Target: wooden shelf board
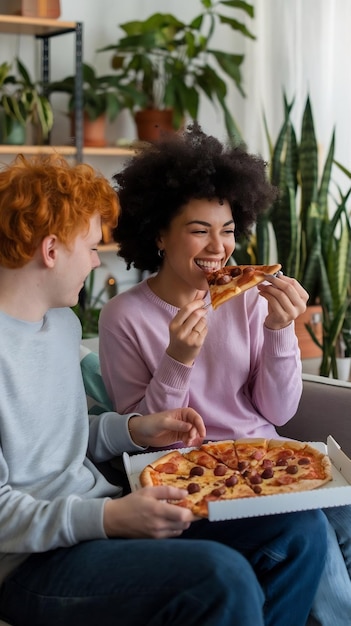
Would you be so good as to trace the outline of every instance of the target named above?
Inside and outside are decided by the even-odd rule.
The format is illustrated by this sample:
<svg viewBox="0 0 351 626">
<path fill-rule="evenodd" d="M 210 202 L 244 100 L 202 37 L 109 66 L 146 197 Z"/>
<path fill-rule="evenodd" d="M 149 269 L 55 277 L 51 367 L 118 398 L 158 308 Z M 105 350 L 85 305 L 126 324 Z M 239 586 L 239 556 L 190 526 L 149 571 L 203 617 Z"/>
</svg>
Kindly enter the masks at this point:
<svg viewBox="0 0 351 626">
<path fill-rule="evenodd" d="M 98 252 L 101 254 L 102 253 L 112 252 L 117 254 L 118 250 L 119 247 L 118 247 L 117 243 L 110 243 L 106 244 L 99 244 L 98 248 Z"/>
<path fill-rule="evenodd" d="M 126 148 L 115 146 L 108 146 L 100 148 L 94 147 L 83 147 L 83 154 L 87 155 L 106 156 L 126 156 L 131 155 L 136 151 L 131 148 Z"/>
<path fill-rule="evenodd" d="M 60 145 L 50 146 L 40 145 L 42 146 L 34 145 L 4 145 L 0 145 L 0 155 L 3 154 L 15 155 L 19 153 L 26 154 L 26 155 L 43 153 L 48 154 L 54 152 L 58 153 L 64 156 L 74 156 L 76 153 L 76 149 L 74 146 Z M 92 147 L 83 147 L 83 155 L 88 156 L 126 156 L 134 154 L 134 150 L 130 148 L 123 148 L 111 146 L 111 147 L 98 148 Z"/>
<path fill-rule="evenodd" d="M 0 32 L 7 34 L 40 35 L 48 35 L 72 30 L 76 30 L 77 22 L 55 20 L 57 19 L 41 18 L 37 17 L 33 18 L 14 15 L 2 15 L 0 17 Z"/>
</svg>

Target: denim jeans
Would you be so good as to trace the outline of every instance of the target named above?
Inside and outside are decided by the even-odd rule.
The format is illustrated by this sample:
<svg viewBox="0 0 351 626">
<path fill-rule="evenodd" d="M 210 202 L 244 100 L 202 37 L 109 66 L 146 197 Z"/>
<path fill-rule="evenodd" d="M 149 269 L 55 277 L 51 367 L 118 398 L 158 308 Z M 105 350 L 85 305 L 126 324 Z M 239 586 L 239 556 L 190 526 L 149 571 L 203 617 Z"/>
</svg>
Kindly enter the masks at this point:
<svg viewBox="0 0 351 626">
<path fill-rule="evenodd" d="M 351 506 L 329 507 L 324 511 L 329 521 L 328 530 L 328 549 L 325 569 L 322 575 L 312 609 L 312 613 L 322 626 L 351 626 Z"/>
<path fill-rule="evenodd" d="M 193 523 L 181 538 L 160 540 L 138 539 L 116 539 L 85 542 L 72 547 L 30 556 L 20 567 L 7 578 L 0 591 L 0 615 L 18 626 L 101 626 L 264 626 L 303 626 L 307 618 L 324 564 L 326 548 L 326 519 L 320 511 L 307 512 L 215 523 L 204 520 Z"/>
</svg>

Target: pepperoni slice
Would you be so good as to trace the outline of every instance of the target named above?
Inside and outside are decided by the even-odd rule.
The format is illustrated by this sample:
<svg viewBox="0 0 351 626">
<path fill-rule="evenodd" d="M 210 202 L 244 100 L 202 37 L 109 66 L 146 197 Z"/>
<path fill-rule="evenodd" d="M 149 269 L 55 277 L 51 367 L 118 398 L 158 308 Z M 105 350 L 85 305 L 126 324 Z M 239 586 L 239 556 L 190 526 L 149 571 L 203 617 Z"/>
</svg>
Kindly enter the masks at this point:
<svg viewBox="0 0 351 626">
<path fill-rule="evenodd" d="M 177 465 L 176 464 L 171 462 L 166 462 L 168 463 L 161 464 L 156 467 L 156 471 L 160 472 L 161 473 L 172 474 L 176 474 L 178 469 Z"/>
</svg>

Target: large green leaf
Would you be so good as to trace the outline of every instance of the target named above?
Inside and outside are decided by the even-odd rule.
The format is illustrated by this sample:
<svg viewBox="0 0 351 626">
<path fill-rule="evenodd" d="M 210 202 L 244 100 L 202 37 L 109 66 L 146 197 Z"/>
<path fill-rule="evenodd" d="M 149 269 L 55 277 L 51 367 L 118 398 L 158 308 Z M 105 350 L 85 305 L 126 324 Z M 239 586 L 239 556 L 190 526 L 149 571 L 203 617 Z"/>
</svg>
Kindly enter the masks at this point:
<svg viewBox="0 0 351 626">
<path fill-rule="evenodd" d="M 283 271 L 288 275 L 294 275 L 293 269 L 297 256 L 298 241 L 295 191 L 287 184 L 281 191 L 280 197 L 274 206 L 274 215 L 273 228 L 275 233 L 277 248 L 277 256 L 278 260 L 282 265 Z"/>
<path fill-rule="evenodd" d="M 252 19 L 254 16 L 254 7 L 253 5 L 248 3 L 243 0 L 219 0 L 219 4 L 229 7 L 239 9 L 245 11 Z"/>
<path fill-rule="evenodd" d="M 252 264 L 259 264 L 268 265 L 270 261 L 270 223 L 269 216 L 267 212 L 260 215 L 256 225 L 256 257 L 254 262 L 251 261 Z"/>
<path fill-rule="evenodd" d="M 332 169 L 334 160 L 335 142 L 335 130 L 332 135 L 327 157 L 324 166 L 322 174 L 320 186 L 318 192 L 318 205 L 320 209 L 320 217 L 323 219 L 328 219 L 328 200 L 330 193 L 330 186 Z"/>
<path fill-rule="evenodd" d="M 256 39 L 255 35 L 252 34 L 248 29 L 245 24 L 233 18 L 228 17 L 223 15 L 218 15 L 219 19 L 222 24 L 226 24 L 230 26 L 232 30 L 239 31 L 244 35 L 254 40 Z"/>
<path fill-rule="evenodd" d="M 241 85 L 242 78 L 241 76 L 240 67 L 243 61 L 244 57 L 243 55 L 237 55 L 226 53 L 216 50 L 210 50 L 210 51 L 218 63 L 221 68 L 229 77 L 233 79 L 237 87 L 242 95 L 245 96 L 244 92 Z"/>
<path fill-rule="evenodd" d="M 318 184 L 318 150 L 310 101 L 308 96 L 306 103 L 302 123 L 301 136 L 299 152 L 300 183 L 301 185 L 301 217 L 303 228 L 305 227 L 306 215 L 308 208 L 312 202 L 317 200 Z"/>
<path fill-rule="evenodd" d="M 229 141 L 233 143 L 233 144 L 237 144 L 242 142 L 242 134 L 238 125 L 237 125 L 235 120 L 231 114 L 227 106 L 224 98 L 221 100 L 219 99 L 220 104 L 224 113 L 224 119 L 228 137 Z"/>
</svg>

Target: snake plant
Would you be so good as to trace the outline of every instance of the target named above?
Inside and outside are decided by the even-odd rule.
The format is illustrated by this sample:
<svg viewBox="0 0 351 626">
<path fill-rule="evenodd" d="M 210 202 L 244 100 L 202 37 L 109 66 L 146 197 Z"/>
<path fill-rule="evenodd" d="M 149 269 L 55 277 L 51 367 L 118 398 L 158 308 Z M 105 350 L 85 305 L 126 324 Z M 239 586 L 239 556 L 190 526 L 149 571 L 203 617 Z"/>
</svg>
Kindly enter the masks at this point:
<svg viewBox="0 0 351 626">
<path fill-rule="evenodd" d="M 251 252 L 249 261 L 268 265 L 271 255 L 270 246 L 271 240 L 270 229 L 273 228 L 278 257 L 285 274 L 296 278 L 310 294 L 309 304 L 321 304 L 323 311 L 323 340 L 319 342 L 311 326 L 307 326 L 310 335 L 322 350 L 321 375 L 337 377 L 336 360 L 337 347 L 341 333 L 351 354 L 351 230 L 349 213 L 347 206 L 351 189 L 344 194 L 334 183 L 332 176 L 334 165 L 335 135 L 333 131 L 325 161 L 319 176 L 319 157 L 310 97 L 306 101 L 303 115 L 299 142 L 290 116 L 294 102 L 289 103 L 284 95 L 284 120 L 275 145 L 271 140 L 265 118 L 264 122 L 270 153 L 270 179 L 280 190 L 279 198 L 258 221 L 254 238 L 244 252 Z M 351 178 L 351 174 L 338 163 L 340 169 Z"/>
</svg>

